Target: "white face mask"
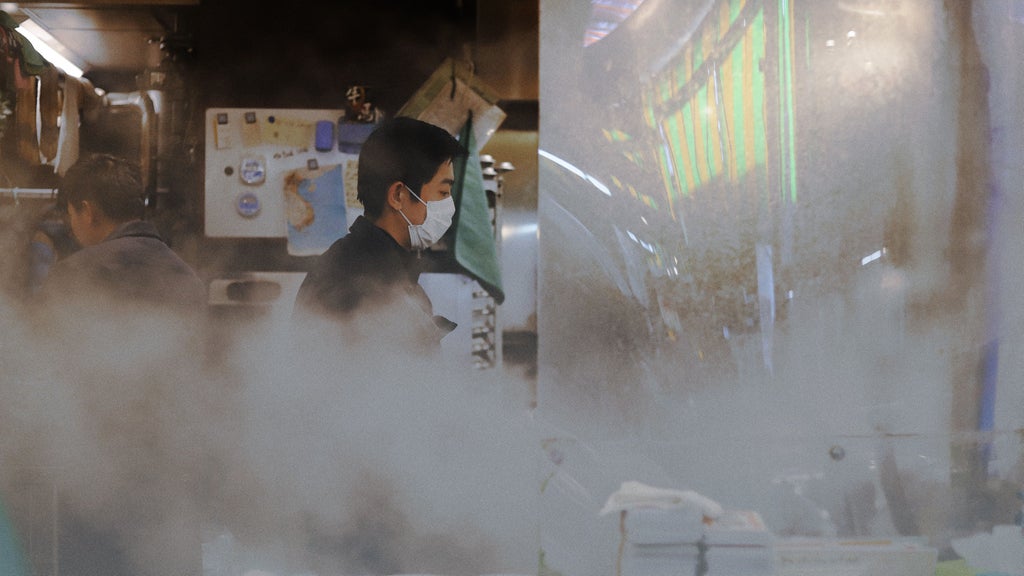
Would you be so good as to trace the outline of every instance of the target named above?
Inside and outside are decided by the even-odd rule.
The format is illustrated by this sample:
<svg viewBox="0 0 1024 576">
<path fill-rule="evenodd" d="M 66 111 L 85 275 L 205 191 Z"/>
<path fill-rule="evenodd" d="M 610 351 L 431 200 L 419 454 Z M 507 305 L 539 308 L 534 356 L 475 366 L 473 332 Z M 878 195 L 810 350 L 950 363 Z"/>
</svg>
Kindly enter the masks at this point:
<svg viewBox="0 0 1024 576">
<path fill-rule="evenodd" d="M 405 186 L 414 197 L 427 207 L 425 221 L 419 225 L 413 225 L 400 209 L 399 212 L 408 224 L 411 246 L 414 250 L 423 250 L 438 242 L 451 225 L 456 209 L 453 197 L 450 195 L 442 200 L 425 202 L 407 186 Z"/>
</svg>

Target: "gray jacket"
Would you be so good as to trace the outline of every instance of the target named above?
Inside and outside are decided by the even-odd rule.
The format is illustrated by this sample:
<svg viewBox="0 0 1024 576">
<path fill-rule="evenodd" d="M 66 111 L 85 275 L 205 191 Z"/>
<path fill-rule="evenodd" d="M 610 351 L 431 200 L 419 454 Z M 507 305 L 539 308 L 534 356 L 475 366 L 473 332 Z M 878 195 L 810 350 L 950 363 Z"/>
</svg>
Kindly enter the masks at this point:
<svg viewBox="0 0 1024 576">
<path fill-rule="evenodd" d="M 204 310 L 207 300 L 205 284 L 189 265 L 170 249 L 150 222 L 136 220 L 123 224 L 99 244 L 83 248 L 56 263 L 45 281 L 43 293 L 46 300 L 96 296 L 111 298 L 114 305 L 131 303 L 192 309 L 198 311 Z"/>
</svg>

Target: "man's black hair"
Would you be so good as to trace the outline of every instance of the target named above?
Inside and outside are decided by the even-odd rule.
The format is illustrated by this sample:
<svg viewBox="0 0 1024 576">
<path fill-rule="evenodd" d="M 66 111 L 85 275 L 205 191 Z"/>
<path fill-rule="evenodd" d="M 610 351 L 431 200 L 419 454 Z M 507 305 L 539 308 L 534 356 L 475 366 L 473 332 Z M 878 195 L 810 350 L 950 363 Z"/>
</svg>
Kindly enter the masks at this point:
<svg viewBox="0 0 1024 576">
<path fill-rule="evenodd" d="M 124 158 L 108 154 L 93 154 L 79 160 L 69 168 L 60 183 L 57 198 L 59 208 L 66 210 L 69 203 L 78 206 L 84 201 L 88 201 L 110 219 L 117 222 L 123 222 L 143 218 L 145 211 L 145 191 L 140 170 L 138 165 Z"/>
<path fill-rule="evenodd" d="M 370 135 L 361 147 L 358 163 L 358 200 L 363 204 L 365 216 L 371 220 L 378 218 L 383 211 L 387 189 L 393 182 L 400 181 L 418 194 L 422 186 L 433 178 L 443 163 L 466 155 L 467 151 L 449 132 L 437 126 L 409 117 L 396 117 L 383 122 Z"/>
</svg>

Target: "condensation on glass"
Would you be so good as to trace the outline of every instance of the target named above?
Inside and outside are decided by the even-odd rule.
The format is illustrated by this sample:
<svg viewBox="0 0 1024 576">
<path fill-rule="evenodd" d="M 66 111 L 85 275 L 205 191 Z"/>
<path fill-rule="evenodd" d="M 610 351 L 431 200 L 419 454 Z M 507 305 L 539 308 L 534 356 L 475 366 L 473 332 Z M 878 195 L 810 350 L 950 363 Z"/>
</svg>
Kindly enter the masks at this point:
<svg viewBox="0 0 1024 576">
<path fill-rule="evenodd" d="M 1020 522 L 1024 476 L 1020 436 L 1023 418 L 1024 223 L 1021 49 L 1024 38 L 1024 3 L 1017 0 L 720 0 L 617 3 L 629 14 L 597 40 L 587 32 L 612 3 L 541 1 L 541 95 L 538 305 L 539 343 L 538 420 L 551 428 L 542 445 L 542 565 L 562 574 L 612 573 L 621 529 L 617 518 L 598 514 L 607 497 L 627 481 L 699 492 L 729 508 L 756 510 L 778 538 L 908 539 L 935 551 L 938 562 L 960 557 L 951 543 L 1000 532 Z"/>
</svg>

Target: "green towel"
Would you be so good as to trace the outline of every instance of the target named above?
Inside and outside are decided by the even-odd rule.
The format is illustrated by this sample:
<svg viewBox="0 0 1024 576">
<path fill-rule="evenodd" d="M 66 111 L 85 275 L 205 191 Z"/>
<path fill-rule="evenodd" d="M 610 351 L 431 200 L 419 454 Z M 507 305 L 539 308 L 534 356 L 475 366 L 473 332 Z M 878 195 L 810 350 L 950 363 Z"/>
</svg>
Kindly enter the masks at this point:
<svg viewBox="0 0 1024 576">
<path fill-rule="evenodd" d="M 478 282 L 499 305 L 504 301 L 500 263 L 497 256 L 495 233 L 492 223 L 477 149 L 472 128 L 472 114 L 460 132 L 459 140 L 468 151 L 468 156 L 455 160 L 455 181 L 452 191 L 457 210 L 452 226 L 454 230 L 454 243 L 453 252 L 456 262 Z"/>
<path fill-rule="evenodd" d="M 20 63 L 24 74 L 28 76 L 38 75 L 42 73 L 50 64 L 21 33 L 15 30 L 19 25 L 16 20 L 4 11 L 0 11 L 0 25 L 14 32 L 20 45 L 21 51 Z"/>
</svg>

